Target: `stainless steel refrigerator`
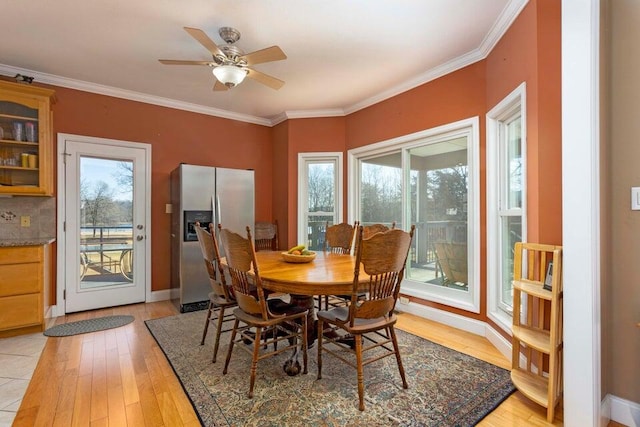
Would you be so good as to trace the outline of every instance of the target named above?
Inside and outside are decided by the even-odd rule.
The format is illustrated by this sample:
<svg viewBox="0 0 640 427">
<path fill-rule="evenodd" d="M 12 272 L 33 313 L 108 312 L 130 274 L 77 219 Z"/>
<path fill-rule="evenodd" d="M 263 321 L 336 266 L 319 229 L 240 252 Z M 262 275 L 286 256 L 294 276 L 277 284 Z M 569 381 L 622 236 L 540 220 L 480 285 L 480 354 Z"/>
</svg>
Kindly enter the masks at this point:
<svg viewBox="0 0 640 427">
<path fill-rule="evenodd" d="M 253 229 L 255 205 L 254 171 L 182 164 L 171 173 L 171 200 L 172 210 L 171 233 L 171 262 L 172 290 L 172 295 L 181 312 L 190 311 L 206 308 L 209 300 L 208 295 L 211 291 L 209 279 L 194 227 L 198 221 L 203 227 L 213 223 L 217 233 L 217 224 L 245 236 L 247 224 Z"/>
</svg>

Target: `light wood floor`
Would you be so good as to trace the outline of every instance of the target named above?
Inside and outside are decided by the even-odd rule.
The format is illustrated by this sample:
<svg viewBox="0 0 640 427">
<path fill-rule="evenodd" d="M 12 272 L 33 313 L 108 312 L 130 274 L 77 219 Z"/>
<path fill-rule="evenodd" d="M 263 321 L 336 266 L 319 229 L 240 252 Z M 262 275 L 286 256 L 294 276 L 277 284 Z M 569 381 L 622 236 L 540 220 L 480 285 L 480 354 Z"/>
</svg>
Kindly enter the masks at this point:
<svg viewBox="0 0 640 427">
<path fill-rule="evenodd" d="M 190 403 L 166 359 L 144 324 L 144 320 L 176 314 L 177 310 L 171 302 L 161 302 L 126 306 L 69 315 L 65 320 L 70 321 L 115 314 L 130 314 L 136 317 L 135 322 L 120 328 L 63 338 L 49 338 L 14 422 L 14 426 L 108 426 L 198 426 L 199 422 Z M 401 314 L 398 327 L 402 329 L 467 354 L 508 369 L 510 363 L 485 338 L 407 314 Z M 546 422 L 546 410 L 528 400 L 521 393 L 515 392 L 481 422 L 480 426 L 562 425 L 562 408 L 558 408 L 553 425 Z"/>
</svg>

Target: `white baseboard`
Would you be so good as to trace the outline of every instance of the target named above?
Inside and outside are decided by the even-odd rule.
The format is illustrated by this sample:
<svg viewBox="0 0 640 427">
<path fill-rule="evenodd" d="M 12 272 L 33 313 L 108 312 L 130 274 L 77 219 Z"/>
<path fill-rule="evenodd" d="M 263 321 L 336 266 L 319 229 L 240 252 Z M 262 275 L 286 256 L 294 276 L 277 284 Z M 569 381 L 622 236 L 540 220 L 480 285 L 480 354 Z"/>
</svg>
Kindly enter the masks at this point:
<svg viewBox="0 0 640 427">
<path fill-rule="evenodd" d="M 174 290 L 172 289 L 168 289 L 164 290 L 156 291 L 151 291 L 149 297 L 146 302 L 155 302 L 167 300 L 172 299 L 173 295 L 172 294 Z"/>
<path fill-rule="evenodd" d="M 512 346 L 511 341 L 507 339 L 487 323 L 485 323 L 485 333 L 484 335 L 498 350 L 502 354 L 510 361 L 512 360 Z M 520 362 L 524 362 L 524 359 Z"/>
<path fill-rule="evenodd" d="M 631 427 L 640 427 L 640 404 L 608 394 L 607 394 L 601 405 L 601 413 L 603 417 L 624 425 Z"/>
<path fill-rule="evenodd" d="M 449 312 L 411 302 L 407 304 L 399 303 L 395 306 L 398 311 L 413 314 L 440 323 L 485 337 L 510 361 L 511 359 L 512 348 L 510 340 L 505 339 L 502 335 L 487 323 Z"/>
<path fill-rule="evenodd" d="M 64 309 L 62 305 L 54 305 L 52 306 L 51 306 L 49 311 L 50 315 L 50 317 L 57 317 L 65 315 Z"/>
</svg>

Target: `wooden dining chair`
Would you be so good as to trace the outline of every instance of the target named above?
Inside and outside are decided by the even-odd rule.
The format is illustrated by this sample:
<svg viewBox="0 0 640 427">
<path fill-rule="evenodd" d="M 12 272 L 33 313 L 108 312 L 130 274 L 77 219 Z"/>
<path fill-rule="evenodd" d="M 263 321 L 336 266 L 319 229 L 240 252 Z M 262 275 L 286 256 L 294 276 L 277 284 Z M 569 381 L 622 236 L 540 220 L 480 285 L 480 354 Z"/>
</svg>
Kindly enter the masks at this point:
<svg viewBox="0 0 640 427">
<path fill-rule="evenodd" d="M 408 388 L 394 327 L 398 317 L 394 312 L 415 227 L 412 225 L 410 232 L 395 229 L 373 235 L 368 239 L 363 239 L 363 227 L 359 227 L 357 236 L 358 246 L 350 304 L 345 307 L 338 307 L 317 313 L 318 323 L 318 352 L 317 356 L 318 372 L 317 378 L 322 379 L 322 354 L 327 353 L 355 368 L 357 372 L 359 410 L 364 410 L 364 376 L 363 367 L 384 357 L 395 355 L 403 387 Z M 369 276 L 364 299 L 361 299 L 360 270 Z M 339 331 L 345 332 L 354 339 L 352 344 L 345 342 L 344 336 Z M 375 349 L 379 350 L 367 359 L 363 359 L 365 352 Z M 352 353 L 352 357 L 347 357 L 346 353 Z M 380 350 L 386 353 L 379 354 Z"/>
<path fill-rule="evenodd" d="M 233 296 L 230 288 L 227 284 L 222 270 L 220 267 L 220 254 L 213 226 L 211 223 L 209 232 L 196 223 L 195 229 L 197 237 L 203 256 L 209 278 L 212 291 L 209 295 L 209 301 L 208 310 L 201 342 L 201 345 L 204 345 L 210 323 L 216 321 L 216 331 L 212 362 L 215 363 L 219 346 L 220 338 L 221 333 L 229 331 L 230 329 L 223 330 L 223 324 L 234 320 L 233 314 L 229 312 L 225 313 L 226 308 L 236 307 L 237 303 Z"/>
<path fill-rule="evenodd" d="M 330 226 L 327 220 L 325 228 L 324 251 L 337 254 L 351 254 L 355 236 L 355 232 L 359 224 L 357 220 L 353 226 L 347 223 L 342 223 Z M 322 310 L 322 301 L 324 300 L 325 311 L 330 305 L 334 306 L 339 305 L 345 305 L 346 302 L 343 296 L 333 295 L 319 295 L 317 299 L 318 306 L 318 310 Z"/>
<path fill-rule="evenodd" d="M 255 222 L 255 233 L 254 237 L 255 243 L 255 251 L 267 250 L 271 250 L 275 251 L 279 249 L 278 228 L 277 219 L 273 222 Z"/>
<path fill-rule="evenodd" d="M 369 225 L 363 225 L 363 239 L 367 239 L 377 233 L 387 231 L 391 229 L 395 229 L 396 221 L 392 221 L 391 227 L 381 223 L 377 223 Z M 355 239 L 354 246 L 354 252 L 357 248 L 357 243 L 358 245 L 357 239 Z"/>
<path fill-rule="evenodd" d="M 226 229 L 220 229 L 220 240 L 226 256 L 226 267 L 230 275 L 238 307 L 233 312 L 235 319 L 223 373 L 227 373 L 235 343 L 253 343 L 252 348 L 244 345 L 238 346 L 252 355 L 250 371 L 250 383 L 248 397 L 252 399 L 258 361 L 289 350 L 301 350 L 303 354 L 303 373 L 307 374 L 307 320 L 308 310 L 293 304 L 288 304 L 279 299 L 267 299 L 263 290 L 250 229 L 247 225 L 247 239 Z M 279 348 L 278 343 L 284 340 L 288 345 Z M 261 344 L 261 337 L 264 337 L 264 348 Z M 268 345 L 274 345 L 271 350 Z M 254 285 L 257 292 L 253 292 Z"/>
<path fill-rule="evenodd" d="M 329 225 L 329 221 L 327 221 L 325 229 L 324 250 L 327 252 L 339 254 L 350 254 L 353 245 L 355 228 L 356 228 L 358 223 L 357 222 L 355 227 L 347 223 L 342 223 L 333 225 Z"/>
</svg>

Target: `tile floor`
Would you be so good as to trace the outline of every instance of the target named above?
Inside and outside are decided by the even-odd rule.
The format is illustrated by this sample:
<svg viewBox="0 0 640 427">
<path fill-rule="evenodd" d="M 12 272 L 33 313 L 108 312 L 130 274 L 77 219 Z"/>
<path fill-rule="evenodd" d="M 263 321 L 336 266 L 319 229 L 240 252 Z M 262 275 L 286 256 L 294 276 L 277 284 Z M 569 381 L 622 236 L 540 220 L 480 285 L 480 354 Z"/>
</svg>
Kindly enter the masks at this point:
<svg viewBox="0 0 640 427">
<path fill-rule="evenodd" d="M 10 427 L 14 419 L 31 378 L 48 338 L 41 333 L 6 338 L 0 338 L 0 427 Z"/>
</svg>

